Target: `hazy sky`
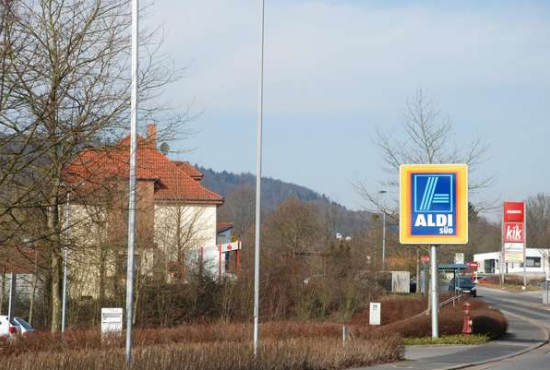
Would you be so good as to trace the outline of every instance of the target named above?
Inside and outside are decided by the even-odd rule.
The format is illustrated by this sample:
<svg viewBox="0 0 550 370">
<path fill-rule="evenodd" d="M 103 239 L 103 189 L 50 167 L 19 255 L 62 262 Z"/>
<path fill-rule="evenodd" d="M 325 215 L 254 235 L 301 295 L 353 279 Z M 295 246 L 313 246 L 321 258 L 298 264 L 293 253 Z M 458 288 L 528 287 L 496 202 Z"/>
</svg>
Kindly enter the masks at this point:
<svg viewBox="0 0 550 370">
<path fill-rule="evenodd" d="M 480 171 L 496 175 L 495 185 L 483 196 L 501 199 L 519 199 L 538 192 L 550 192 L 550 1 L 540 1 L 434 1 L 298 0 L 266 0 L 264 175 L 308 186 L 351 208 L 359 208 L 366 205 L 355 192 L 352 183 L 361 179 L 372 189 L 378 189 L 377 181 L 385 177 L 380 168 L 380 155 L 372 141 L 377 128 L 399 136 L 407 102 L 420 86 L 433 98 L 442 112 L 451 116 L 456 126 L 456 142 L 460 144 L 482 136 L 489 146 L 489 157 Z M 163 25 L 165 34 L 164 52 L 172 58 L 177 66 L 186 67 L 185 77 L 170 88 L 167 95 L 173 103 L 192 106 L 193 113 L 201 113 L 192 126 L 199 131 L 189 139 L 172 145 L 182 149 L 195 149 L 181 158 L 218 170 L 254 172 L 255 166 L 255 131 L 257 103 L 259 0 L 156 0 L 151 15 L 144 23 L 149 27 Z"/>
</svg>

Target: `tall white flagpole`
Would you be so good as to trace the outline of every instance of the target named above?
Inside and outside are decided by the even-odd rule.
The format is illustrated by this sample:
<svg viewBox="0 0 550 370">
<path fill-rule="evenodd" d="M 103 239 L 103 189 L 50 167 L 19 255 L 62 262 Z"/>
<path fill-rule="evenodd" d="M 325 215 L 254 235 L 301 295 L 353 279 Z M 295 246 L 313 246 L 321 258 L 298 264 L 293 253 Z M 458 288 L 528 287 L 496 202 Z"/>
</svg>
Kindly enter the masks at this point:
<svg viewBox="0 0 550 370">
<path fill-rule="evenodd" d="M 256 194 L 255 237 L 255 255 L 254 292 L 254 318 L 253 341 L 254 354 L 258 354 L 259 343 L 259 339 L 260 289 L 260 243 L 261 221 L 261 187 L 262 165 L 262 134 L 263 112 L 263 103 L 264 47 L 264 22 L 265 16 L 264 5 L 264 0 L 260 0 L 260 44 L 259 67 L 258 105 L 257 126 L 256 176 Z"/>
<path fill-rule="evenodd" d="M 126 363 L 128 368 L 131 368 L 132 333 L 133 309 L 134 261 L 135 245 L 136 207 L 136 173 L 137 151 L 137 131 L 138 109 L 138 70 L 139 64 L 138 60 L 139 56 L 138 46 L 139 30 L 139 0 L 132 0 L 132 39 L 131 62 L 131 134 L 130 157 L 129 201 L 128 236 L 127 277 L 126 306 Z"/>
</svg>

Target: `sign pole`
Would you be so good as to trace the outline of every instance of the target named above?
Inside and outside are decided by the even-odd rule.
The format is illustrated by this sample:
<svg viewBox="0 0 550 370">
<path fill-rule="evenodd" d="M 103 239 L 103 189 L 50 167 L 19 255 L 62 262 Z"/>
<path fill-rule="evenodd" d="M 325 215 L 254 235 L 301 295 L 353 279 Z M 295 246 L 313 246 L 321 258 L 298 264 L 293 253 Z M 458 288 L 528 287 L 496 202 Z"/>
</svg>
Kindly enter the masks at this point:
<svg viewBox="0 0 550 370">
<path fill-rule="evenodd" d="M 432 335 L 432 339 L 436 339 L 439 337 L 438 318 L 439 305 L 438 282 L 438 276 L 437 253 L 437 248 L 434 244 L 431 247 L 431 305 Z"/>
<path fill-rule="evenodd" d="M 505 244 L 504 239 L 505 225 L 504 227 L 505 219 L 505 212 L 503 209 L 503 215 L 501 223 L 501 248 L 500 269 L 500 278 L 501 286 L 504 284 L 505 280 L 504 269 L 505 271 L 506 263 Z"/>
<path fill-rule="evenodd" d="M 523 208 L 524 225 L 523 229 L 524 237 L 523 259 L 523 287 L 525 290 L 527 286 L 526 265 L 526 261 L 527 255 L 526 257 L 527 241 L 526 228 L 527 224 L 526 205 L 524 201 Z"/>
</svg>

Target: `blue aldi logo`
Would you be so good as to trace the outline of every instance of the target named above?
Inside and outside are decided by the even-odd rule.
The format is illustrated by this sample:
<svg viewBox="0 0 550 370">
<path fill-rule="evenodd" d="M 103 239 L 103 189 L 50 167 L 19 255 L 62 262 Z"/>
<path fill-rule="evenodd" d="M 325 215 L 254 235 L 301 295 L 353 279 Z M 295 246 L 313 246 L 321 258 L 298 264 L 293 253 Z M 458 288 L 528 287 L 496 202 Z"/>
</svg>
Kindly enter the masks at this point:
<svg viewBox="0 0 550 370">
<path fill-rule="evenodd" d="M 466 244 L 468 239 L 468 221 L 467 217 L 468 207 L 467 179 L 468 175 L 466 165 L 403 165 L 400 169 L 400 240 L 402 244 Z"/>
<path fill-rule="evenodd" d="M 413 225 L 412 230 L 412 235 L 456 235 L 456 228 L 454 227 L 455 213 L 456 206 L 455 205 L 456 174 L 412 174 L 412 197 L 413 201 L 412 214 Z"/>
</svg>

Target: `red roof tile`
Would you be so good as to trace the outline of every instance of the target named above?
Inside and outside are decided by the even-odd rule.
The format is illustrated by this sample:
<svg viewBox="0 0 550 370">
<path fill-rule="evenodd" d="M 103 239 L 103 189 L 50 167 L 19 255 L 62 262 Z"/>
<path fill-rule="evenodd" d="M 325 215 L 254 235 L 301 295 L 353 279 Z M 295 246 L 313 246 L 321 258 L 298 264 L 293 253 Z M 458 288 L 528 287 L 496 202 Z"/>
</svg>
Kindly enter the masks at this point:
<svg viewBox="0 0 550 370">
<path fill-rule="evenodd" d="M 206 203 L 223 204 L 223 197 L 207 189 L 194 179 L 174 162 L 169 159 L 146 140 L 138 135 L 138 142 L 136 176 L 141 180 L 152 180 L 158 182 L 155 192 L 155 200 L 176 200 L 191 203 Z M 128 136 L 114 146 L 100 149 L 85 149 L 77 157 L 65 170 L 66 181 L 75 184 L 86 187 L 96 187 L 109 179 L 116 178 L 129 178 L 130 148 L 130 137 Z"/>
<path fill-rule="evenodd" d="M 202 180 L 204 177 L 203 173 L 201 172 L 193 166 L 188 162 L 184 161 L 173 161 L 178 167 L 194 179 L 197 180 Z"/>
</svg>

